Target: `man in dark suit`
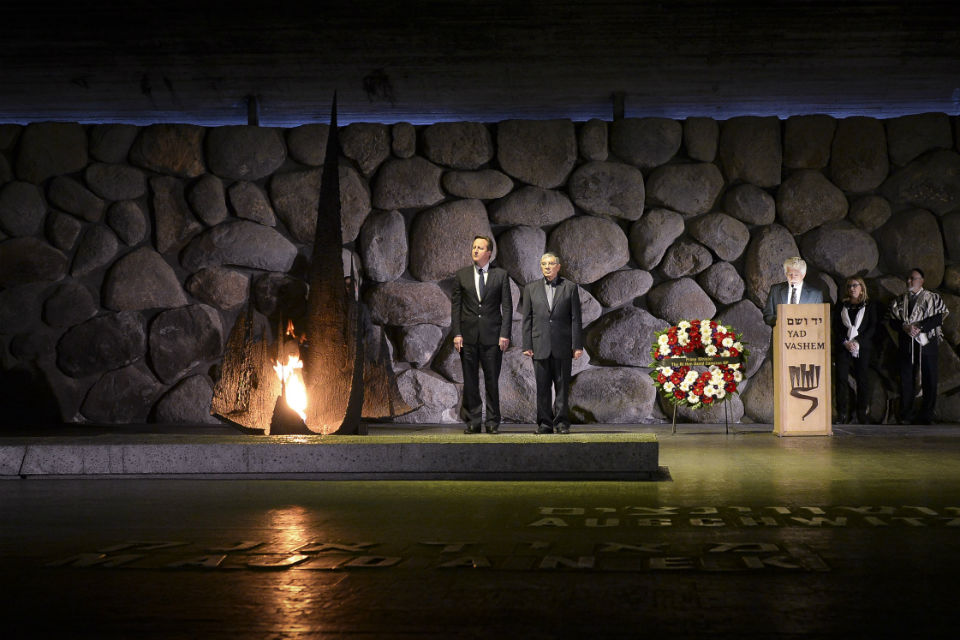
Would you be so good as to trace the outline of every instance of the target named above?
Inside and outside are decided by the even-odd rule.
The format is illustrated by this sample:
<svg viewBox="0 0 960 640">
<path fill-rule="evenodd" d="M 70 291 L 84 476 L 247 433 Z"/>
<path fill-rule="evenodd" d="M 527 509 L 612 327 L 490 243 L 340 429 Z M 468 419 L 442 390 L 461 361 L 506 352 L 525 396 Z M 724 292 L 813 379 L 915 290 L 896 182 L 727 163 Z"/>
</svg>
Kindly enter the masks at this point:
<svg viewBox="0 0 960 640">
<path fill-rule="evenodd" d="M 480 433 L 482 409 L 480 396 L 478 368 L 483 370 L 486 394 L 486 413 L 485 428 L 488 433 L 498 433 L 501 418 L 498 386 L 503 352 L 509 347 L 513 307 L 509 279 L 505 270 L 490 267 L 494 241 L 486 236 L 475 236 L 471 252 L 473 264 L 457 271 L 452 296 L 452 319 L 453 345 L 460 354 L 464 382 L 461 414 L 466 424 L 465 433 Z"/>
<path fill-rule="evenodd" d="M 562 262 L 556 254 L 549 252 L 542 256 L 540 265 L 544 277 L 527 284 L 524 289 L 522 306 L 523 328 L 522 346 L 524 354 L 533 358 L 537 390 L 537 433 L 569 433 L 570 427 L 568 397 L 572 368 L 572 359 L 578 359 L 582 354 L 582 329 L 580 300 L 577 284 L 558 276 Z M 551 391 L 555 391 L 556 399 L 551 407 Z"/>
<path fill-rule="evenodd" d="M 821 290 L 811 285 L 804 284 L 804 279 L 807 269 L 806 262 L 799 257 L 791 257 L 784 262 L 783 267 L 787 282 L 776 284 L 771 287 L 763 313 L 764 321 L 771 326 L 776 325 L 777 313 L 777 305 L 782 304 L 806 304 L 821 303 L 825 301 Z"/>
</svg>

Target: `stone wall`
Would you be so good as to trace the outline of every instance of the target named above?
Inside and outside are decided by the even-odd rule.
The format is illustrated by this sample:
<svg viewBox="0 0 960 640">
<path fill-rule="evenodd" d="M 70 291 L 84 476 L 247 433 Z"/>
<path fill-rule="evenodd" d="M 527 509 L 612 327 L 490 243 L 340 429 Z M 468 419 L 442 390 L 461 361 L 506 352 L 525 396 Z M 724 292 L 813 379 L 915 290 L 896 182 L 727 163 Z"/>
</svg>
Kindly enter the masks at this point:
<svg viewBox="0 0 960 640">
<path fill-rule="evenodd" d="M 415 410 L 397 420 L 406 423 L 456 422 L 462 377 L 449 332 L 449 297 L 452 272 L 467 263 L 472 236 L 492 232 L 497 241 L 496 261 L 511 274 L 517 308 L 521 284 L 539 276 L 538 258 L 546 248 L 560 252 L 566 276 L 580 284 L 588 355 L 576 362 L 571 397 L 578 421 L 649 423 L 664 418 L 646 371 L 653 332 L 683 318 L 714 317 L 742 331 L 752 353 L 742 396 L 731 403 L 731 420 L 772 421 L 769 331 L 759 313 L 771 284 L 782 280 L 780 263 L 798 253 L 810 263 L 808 278 L 834 297 L 847 275 L 865 274 L 872 298 L 885 302 L 904 289 L 903 272 L 919 265 L 951 309 L 941 356 L 941 415 L 960 422 L 960 124 L 942 113 L 885 120 L 816 116 L 673 120 L 652 118 L 576 123 L 567 120 L 436 124 L 431 126 L 352 124 L 341 129 L 344 260 L 360 267 L 362 296 L 373 322 L 372 335 L 387 334 L 401 392 Z M 208 422 L 211 392 L 228 330 L 251 293 L 267 328 L 280 307 L 302 304 L 327 125 L 290 128 L 40 124 L 0 126 L 0 347 L 4 422 L 20 426 L 48 422 L 140 423 Z M 505 354 L 501 385 L 502 412 L 507 421 L 534 421 L 532 366 L 519 352 L 519 315 L 514 314 L 514 346 Z M 882 419 L 895 396 L 889 335 L 881 335 L 873 380 L 873 419 Z M 683 416 L 688 420 L 722 421 L 722 410 Z"/>
</svg>

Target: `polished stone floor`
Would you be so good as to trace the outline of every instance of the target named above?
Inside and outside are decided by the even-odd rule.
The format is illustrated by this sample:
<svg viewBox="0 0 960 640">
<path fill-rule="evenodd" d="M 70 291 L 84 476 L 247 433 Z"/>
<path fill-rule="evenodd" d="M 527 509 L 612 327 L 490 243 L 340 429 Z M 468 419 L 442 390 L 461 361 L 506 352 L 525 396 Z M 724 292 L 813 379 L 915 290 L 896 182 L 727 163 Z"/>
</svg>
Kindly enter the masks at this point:
<svg viewBox="0 0 960 640">
<path fill-rule="evenodd" d="M 666 425 L 653 428 L 660 438 L 660 462 L 670 474 L 656 482 L 387 482 L 190 479 L 5 480 L 0 483 L 1 638 L 632 638 L 664 633 L 668 637 L 955 637 L 960 573 L 960 426 L 838 428 L 833 437 L 779 438 L 762 429 L 726 434 L 722 426 L 681 425 L 674 436 Z"/>
</svg>

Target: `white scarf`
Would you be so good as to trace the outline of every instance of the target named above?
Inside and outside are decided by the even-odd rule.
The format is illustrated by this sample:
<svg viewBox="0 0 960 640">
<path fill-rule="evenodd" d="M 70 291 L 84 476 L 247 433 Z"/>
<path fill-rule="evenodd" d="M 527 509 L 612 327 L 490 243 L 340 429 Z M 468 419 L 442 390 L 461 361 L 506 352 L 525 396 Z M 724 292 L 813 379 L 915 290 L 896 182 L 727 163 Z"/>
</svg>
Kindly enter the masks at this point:
<svg viewBox="0 0 960 640">
<path fill-rule="evenodd" d="M 859 334 L 858 330 L 864 316 L 866 306 L 865 302 L 857 312 L 855 319 L 852 323 L 851 321 L 848 308 L 845 304 L 842 308 L 840 316 L 842 324 L 847 328 L 847 342 L 854 341 Z M 859 357 L 859 344 L 850 354 L 854 357 Z"/>
</svg>

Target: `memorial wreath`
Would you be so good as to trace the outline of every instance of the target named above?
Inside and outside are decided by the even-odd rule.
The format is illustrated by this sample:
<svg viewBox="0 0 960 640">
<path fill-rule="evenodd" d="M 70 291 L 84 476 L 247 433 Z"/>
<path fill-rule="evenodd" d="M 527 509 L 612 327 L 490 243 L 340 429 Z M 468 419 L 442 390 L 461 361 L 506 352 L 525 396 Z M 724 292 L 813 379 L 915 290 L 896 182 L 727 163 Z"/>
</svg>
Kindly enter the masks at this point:
<svg viewBox="0 0 960 640">
<path fill-rule="evenodd" d="M 689 321 L 684 320 L 667 329 L 657 332 L 651 353 L 653 359 L 651 376 L 657 389 L 673 404 L 696 409 L 723 402 L 738 391 L 749 353 L 741 337 L 731 327 L 722 325 L 714 321 L 705 319 Z"/>
</svg>

